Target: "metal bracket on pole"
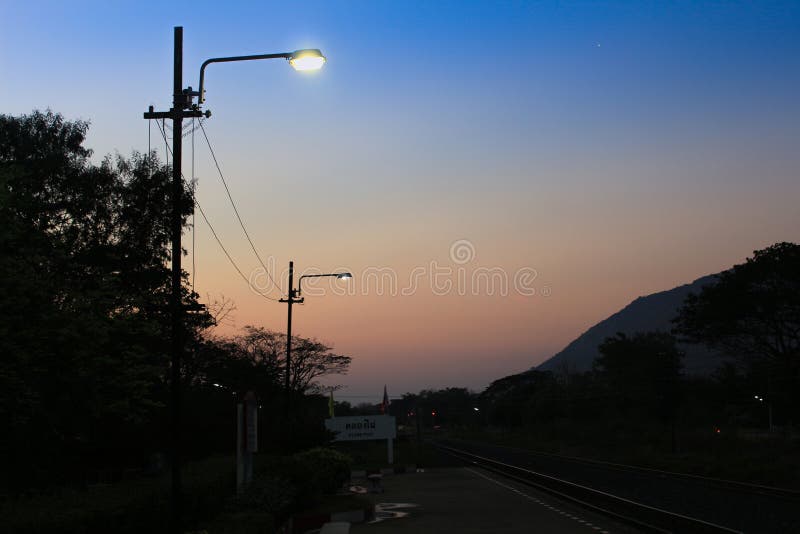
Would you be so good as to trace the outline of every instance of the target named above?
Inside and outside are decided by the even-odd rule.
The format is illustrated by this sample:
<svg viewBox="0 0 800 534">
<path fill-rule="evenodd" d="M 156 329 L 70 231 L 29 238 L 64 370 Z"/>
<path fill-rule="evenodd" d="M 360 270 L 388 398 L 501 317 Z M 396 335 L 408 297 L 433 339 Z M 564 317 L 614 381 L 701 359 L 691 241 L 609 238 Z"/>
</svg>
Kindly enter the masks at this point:
<svg viewBox="0 0 800 534">
<path fill-rule="evenodd" d="M 158 111 L 160 112 L 153 111 L 153 107 L 151 106 L 148 112 L 144 112 L 143 117 L 145 119 L 172 119 L 176 116 L 174 110 L 166 111 Z M 181 118 L 197 118 L 204 117 L 208 118 L 212 115 L 210 111 L 203 112 L 198 109 L 192 109 L 190 110 L 182 110 L 180 113 Z"/>
</svg>

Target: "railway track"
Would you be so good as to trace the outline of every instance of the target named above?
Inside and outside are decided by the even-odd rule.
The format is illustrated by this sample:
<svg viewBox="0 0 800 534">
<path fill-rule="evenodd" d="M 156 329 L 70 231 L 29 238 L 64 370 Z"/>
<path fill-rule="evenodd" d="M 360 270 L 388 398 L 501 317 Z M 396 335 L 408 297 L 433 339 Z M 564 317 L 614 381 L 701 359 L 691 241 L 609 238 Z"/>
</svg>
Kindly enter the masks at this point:
<svg viewBox="0 0 800 534">
<path fill-rule="evenodd" d="M 800 521 L 795 517 L 800 511 L 800 492 L 658 470 L 471 442 L 439 440 L 431 443 L 443 452 L 467 462 L 514 479 L 625 522 L 647 532 L 678 533 L 771 533 L 800 532 Z"/>
</svg>

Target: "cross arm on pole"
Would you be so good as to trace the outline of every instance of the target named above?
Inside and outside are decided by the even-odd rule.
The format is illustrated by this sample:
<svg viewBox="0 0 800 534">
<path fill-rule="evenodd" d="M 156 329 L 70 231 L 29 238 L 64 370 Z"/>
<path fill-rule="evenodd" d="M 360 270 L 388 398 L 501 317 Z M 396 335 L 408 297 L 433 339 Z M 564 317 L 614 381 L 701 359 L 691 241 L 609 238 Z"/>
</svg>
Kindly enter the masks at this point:
<svg viewBox="0 0 800 534">
<path fill-rule="evenodd" d="M 171 119 L 175 118 L 175 112 L 171 110 L 169 111 L 158 111 L 160 112 L 153 111 L 153 107 L 151 106 L 148 111 L 143 114 L 143 119 Z M 191 110 L 181 110 L 181 118 L 191 118 L 210 117 L 211 113 L 209 111 Z"/>
</svg>

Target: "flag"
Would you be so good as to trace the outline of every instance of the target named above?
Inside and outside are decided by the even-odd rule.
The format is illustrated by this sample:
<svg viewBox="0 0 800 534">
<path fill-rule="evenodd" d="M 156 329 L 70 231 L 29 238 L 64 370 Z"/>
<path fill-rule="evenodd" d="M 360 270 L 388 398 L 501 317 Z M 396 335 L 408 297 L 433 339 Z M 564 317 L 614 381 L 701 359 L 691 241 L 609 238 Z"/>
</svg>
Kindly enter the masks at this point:
<svg viewBox="0 0 800 534">
<path fill-rule="evenodd" d="M 390 403 L 387 392 L 386 385 L 384 386 L 383 399 L 381 405 L 381 412 L 382 414 L 386 414 Z"/>
<path fill-rule="evenodd" d="M 329 405 L 329 417 L 333 418 L 334 416 L 334 404 L 333 389 L 330 390 Z"/>
</svg>

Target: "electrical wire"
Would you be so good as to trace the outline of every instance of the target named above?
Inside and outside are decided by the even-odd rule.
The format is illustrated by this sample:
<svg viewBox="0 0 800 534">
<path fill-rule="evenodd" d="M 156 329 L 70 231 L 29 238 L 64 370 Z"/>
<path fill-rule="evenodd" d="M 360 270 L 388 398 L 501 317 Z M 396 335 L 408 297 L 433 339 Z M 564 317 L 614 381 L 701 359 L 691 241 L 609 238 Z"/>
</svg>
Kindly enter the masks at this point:
<svg viewBox="0 0 800 534">
<path fill-rule="evenodd" d="M 280 292 L 280 287 L 275 281 L 270 271 L 264 263 L 253 242 L 245 226 L 234 201 L 216 156 L 206 132 L 202 121 L 199 121 L 200 129 L 206 141 L 221 180 L 223 184 L 230 202 L 241 228 L 255 255 L 268 277 L 273 286 Z"/>
<path fill-rule="evenodd" d="M 256 294 L 268 300 L 274 301 L 278 301 L 278 300 L 263 293 L 253 286 L 249 279 L 245 276 L 223 244 L 210 222 L 197 199 L 193 198 L 194 205 L 196 206 L 201 215 L 201 216 L 211 231 L 214 238 L 229 261 L 240 276 Z M 160 131 L 166 142 L 166 132 L 162 129 Z M 187 182 L 182 173 L 182 178 L 185 184 Z M 168 150 L 171 151 L 167 145 Z"/>
<path fill-rule="evenodd" d="M 199 202 L 196 198 L 193 198 L 193 202 L 212 234 L 217 243 L 231 264 L 240 276 L 256 294 L 268 300 L 277 302 L 278 300 L 263 293 L 254 286 L 241 270 L 223 244 L 202 208 Z M 169 148 L 167 141 L 166 131 L 157 124 L 160 132 L 165 141 L 168 152 Z M 188 183 L 182 173 L 181 177 L 185 183 Z"/>
<path fill-rule="evenodd" d="M 169 155 L 171 154 L 171 150 L 169 149 L 169 145 L 166 134 L 166 129 L 165 120 L 166 119 L 162 118 L 162 123 L 161 128 L 165 142 L 165 162 L 168 167 L 169 163 Z"/>
</svg>

